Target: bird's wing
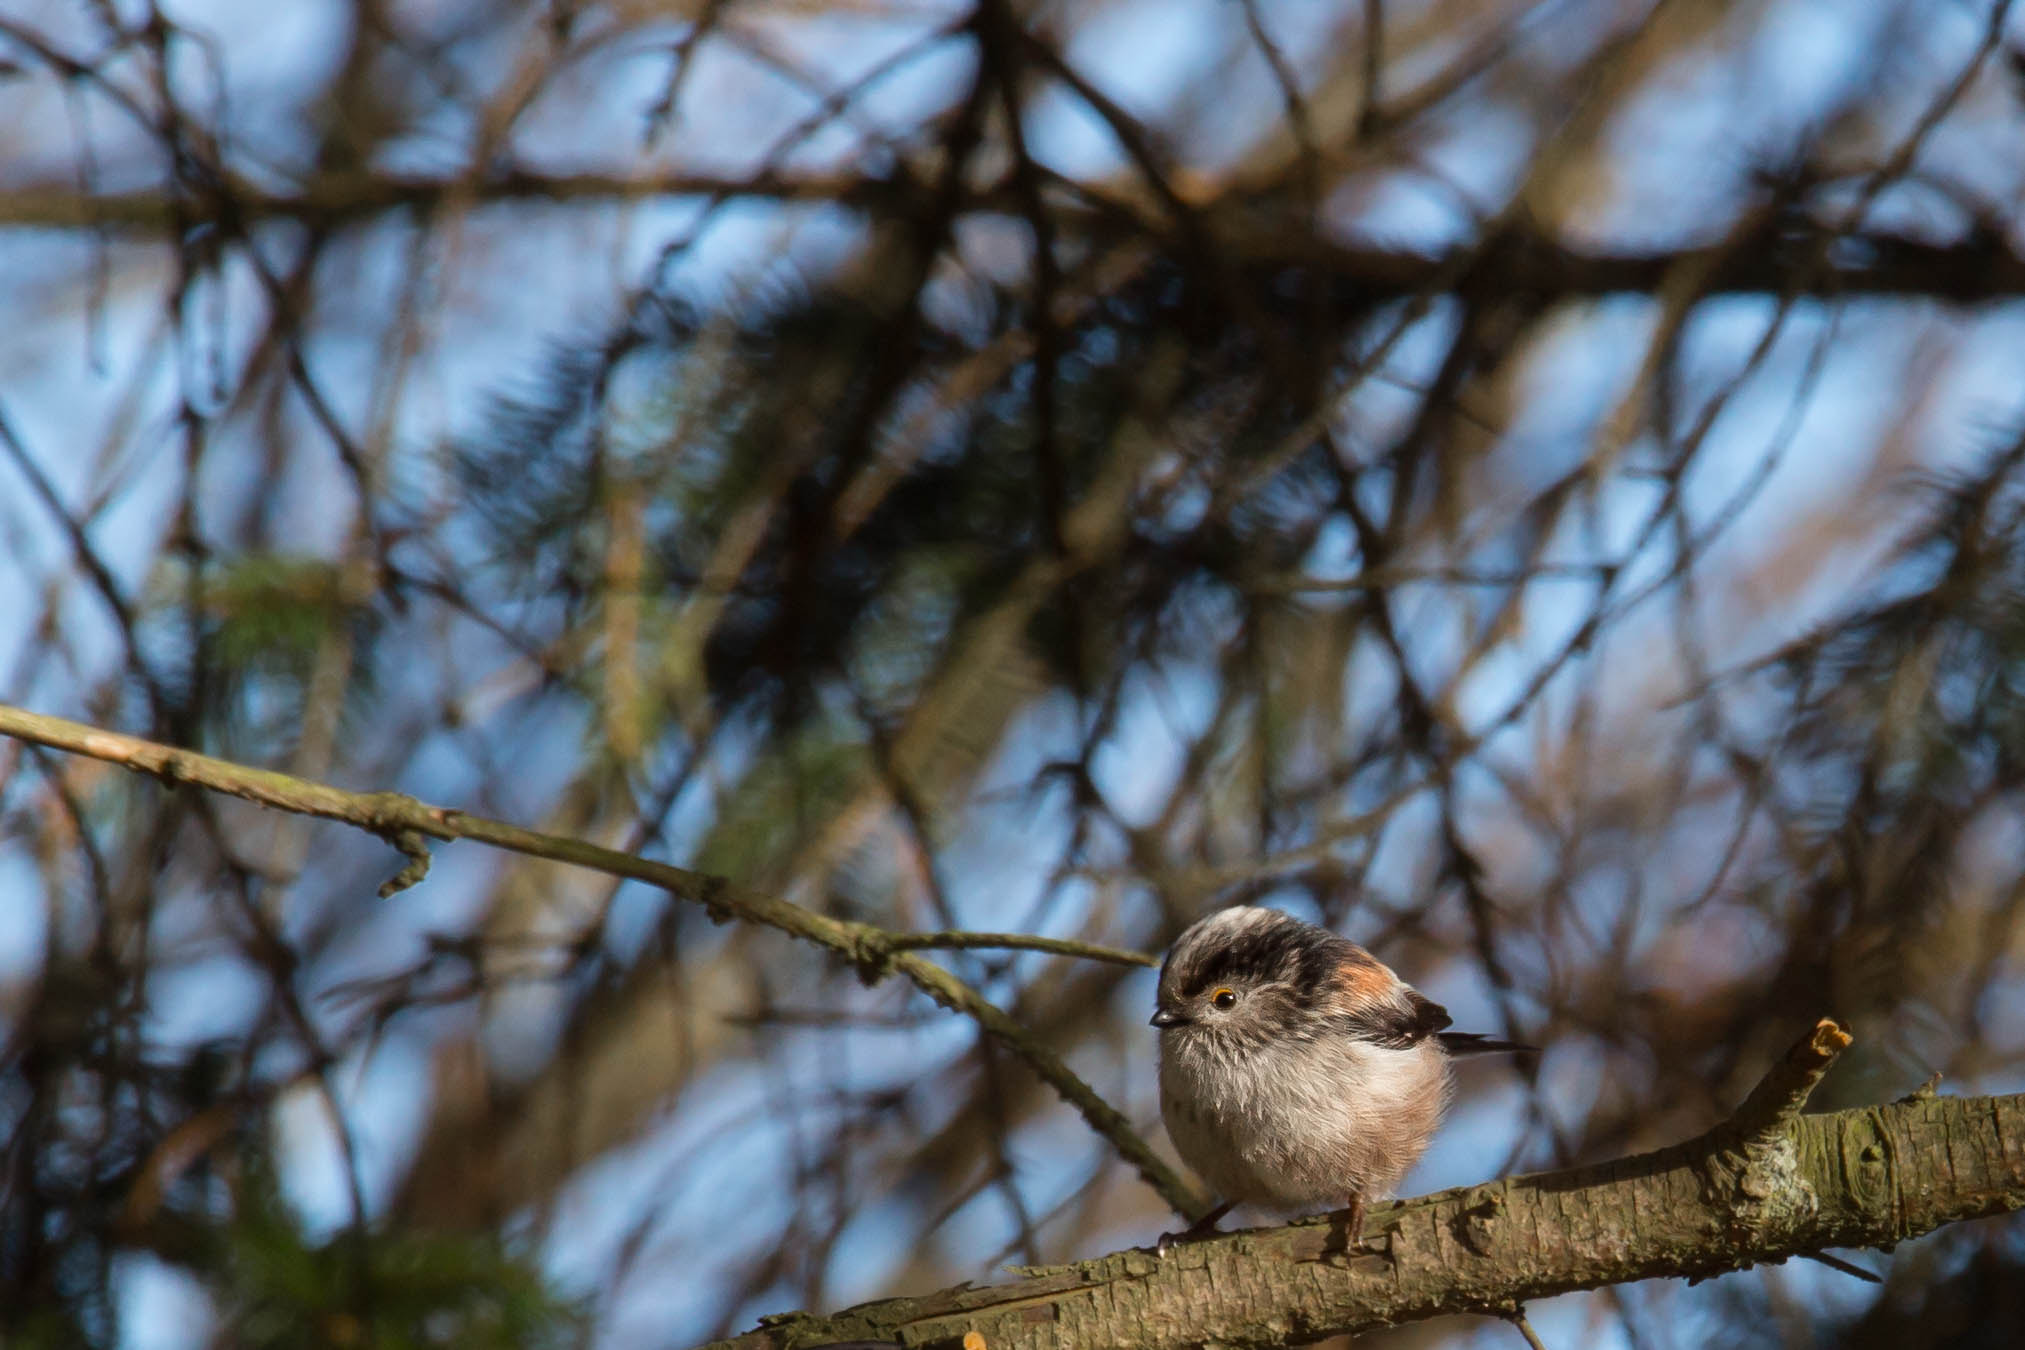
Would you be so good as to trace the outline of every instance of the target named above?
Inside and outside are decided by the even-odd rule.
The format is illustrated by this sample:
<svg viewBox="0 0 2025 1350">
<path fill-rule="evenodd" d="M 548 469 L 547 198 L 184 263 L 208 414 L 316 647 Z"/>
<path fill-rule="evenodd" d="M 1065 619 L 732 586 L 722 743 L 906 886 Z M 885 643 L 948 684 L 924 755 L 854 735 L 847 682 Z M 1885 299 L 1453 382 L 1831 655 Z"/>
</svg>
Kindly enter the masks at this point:
<svg viewBox="0 0 2025 1350">
<path fill-rule="evenodd" d="M 1390 997 L 1371 1001 L 1341 1016 L 1346 1029 L 1353 1037 L 1387 1048 L 1407 1049 L 1450 1026 L 1452 1020 L 1444 1008 L 1401 983 Z"/>
</svg>

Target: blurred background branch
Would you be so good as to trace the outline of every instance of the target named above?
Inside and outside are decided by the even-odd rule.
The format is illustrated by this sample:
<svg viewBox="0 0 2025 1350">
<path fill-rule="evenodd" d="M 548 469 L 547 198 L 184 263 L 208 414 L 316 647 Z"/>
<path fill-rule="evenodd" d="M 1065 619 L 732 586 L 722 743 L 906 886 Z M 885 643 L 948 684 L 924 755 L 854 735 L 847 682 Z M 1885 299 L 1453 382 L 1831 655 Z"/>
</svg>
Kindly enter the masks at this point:
<svg viewBox="0 0 2025 1350">
<path fill-rule="evenodd" d="M 603 0 L 321 0 L 251 9 L 211 0 L 26 0 L 0 30 L 0 702 L 346 793 L 363 788 L 520 828 L 625 864 L 451 849 L 389 902 L 387 842 L 11 742 L 0 761 L 0 1336 L 47 1345 L 692 1344 L 789 1307 L 832 1307 L 1144 1243 L 1187 1197 L 1154 1126 L 1148 975 L 1137 962 L 1214 904 L 1271 902 L 1357 937 L 1471 1025 L 1548 1047 L 1523 1080 L 1473 1073 L 1412 1190 L 1623 1156 L 1708 1129 L 1781 1052 L 1782 1029 L 1830 1010 L 1859 1037 L 1818 1091 L 1826 1108 L 1886 1100 L 1937 1071 L 1974 1094 L 2020 1087 L 2025 406 L 2019 399 L 2024 32 L 2010 4 L 1823 0 L 1097 0 Z M 1900 1245 L 1878 1292 L 1819 1269 L 1598 1291 L 1528 1310 L 1545 1344 L 1858 1346 L 2025 1334 L 2025 1229 L 1991 1218 Z M 1507 1326 L 1433 1323 L 1388 1333 L 1398 1344 L 1515 1336 Z M 781 920 L 712 924 L 708 877 Z"/>
</svg>

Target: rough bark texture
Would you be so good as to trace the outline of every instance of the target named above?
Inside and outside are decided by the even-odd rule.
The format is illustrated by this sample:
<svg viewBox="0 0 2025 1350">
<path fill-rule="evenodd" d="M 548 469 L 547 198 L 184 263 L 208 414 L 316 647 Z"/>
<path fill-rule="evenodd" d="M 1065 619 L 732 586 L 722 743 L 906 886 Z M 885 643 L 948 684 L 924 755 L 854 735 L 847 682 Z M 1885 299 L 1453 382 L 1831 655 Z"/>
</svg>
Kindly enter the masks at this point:
<svg viewBox="0 0 2025 1350">
<path fill-rule="evenodd" d="M 2025 1097 L 1910 1097 L 1888 1105 L 1821 1115 L 1794 1115 L 1778 1101 L 1782 1075 L 1801 1097 L 1819 1071 L 1804 1064 L 1805 1041 L 1734 1119 L 1689 1143 L 1608 1163 L 1507 1179 L 1380 1207 L 1368 1217 L 1369 1254 L 1347 1255 L 1342 1214 L 1180 1246 L 1163 1258 L 1141 1248 L 1033 1273 L 1013 1283 L 869 1303 L 826 1318 L 793 1313 L 718 1346 L 728 1350 L 800 1350 L 854 1340 L 956 1350 L 973 1331 L 989 1350 L 1177 1350 L 1189 1346 L 1273 1347 L 1452 1313 L 1510 1314 L 1530 1298 L 1659 1276 L 1708 1276 L 1828 1248 L 1885 1247 L 1951 1222 L 2025 1208 Z M 1841 1045 L 1823 1046 L 1815 1042 L 1823 1065 Z"/>
</svg>

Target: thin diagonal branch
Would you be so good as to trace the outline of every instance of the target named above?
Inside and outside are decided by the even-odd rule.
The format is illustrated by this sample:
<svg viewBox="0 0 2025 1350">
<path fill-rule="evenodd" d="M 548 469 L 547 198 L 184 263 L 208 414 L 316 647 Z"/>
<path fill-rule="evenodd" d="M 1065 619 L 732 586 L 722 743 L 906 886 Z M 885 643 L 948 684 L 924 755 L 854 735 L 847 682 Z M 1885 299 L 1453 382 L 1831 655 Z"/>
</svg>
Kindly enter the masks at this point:
<svg viewBox="0 0 2025 1350">
<path fill-rule="evenodd" d="M 945 968 L 902 947 L 905 937 L 865 923 L 831 918 L 771 895 L 742 888 L 728 879 L 428 803 L 395 791 L 352 792 L 283 773 L 262 769 L 0 704 L 0 733 L 33 744 L 88 756 L 178 785 L 191 785 L 272 808 L 350 824 L 396 843 L 408 860 L 401 878 L 412 877 L 423 839 L 472 840 L 506 850 L 642 881 L 705 909 L 715 920 L 758 923 L 827 948 L 853 962 L 868 981 L 900 974 L 940 1006 L 967 1016 L 1020 1058 L 1082 1115 L 1172 1208 L 1187 1215 L 1206 1207 L 1188 1184 L 1154 1152 L 1125 1118 L 1019 1022 Z M 964 945 L 955 934 L 935 934 L 934 946 Z"/>
</svg>

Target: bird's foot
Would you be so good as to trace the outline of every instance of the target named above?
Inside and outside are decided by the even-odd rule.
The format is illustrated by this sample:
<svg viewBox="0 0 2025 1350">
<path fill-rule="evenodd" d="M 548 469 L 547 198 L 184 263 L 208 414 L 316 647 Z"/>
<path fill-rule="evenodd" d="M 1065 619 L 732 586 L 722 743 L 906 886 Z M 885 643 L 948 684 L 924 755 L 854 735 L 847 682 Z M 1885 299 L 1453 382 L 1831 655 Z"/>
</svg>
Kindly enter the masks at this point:
<svg viewBox="0 0 2025 1350">
<path fill-rule="evenodd" d="M 1356 1257 L 1390 1254 L 1392 1227 L 1372 1237 L 1365 1236 L 1366 1205 L 1361 1196 L 1351 1196 L 1345 1208 L 1344 1217 L 1339 1225 L 1331 1223 L 1332 1239 L 1326 1254 L 1330 1260 L 1345 1262 Z"/>
</svg>

